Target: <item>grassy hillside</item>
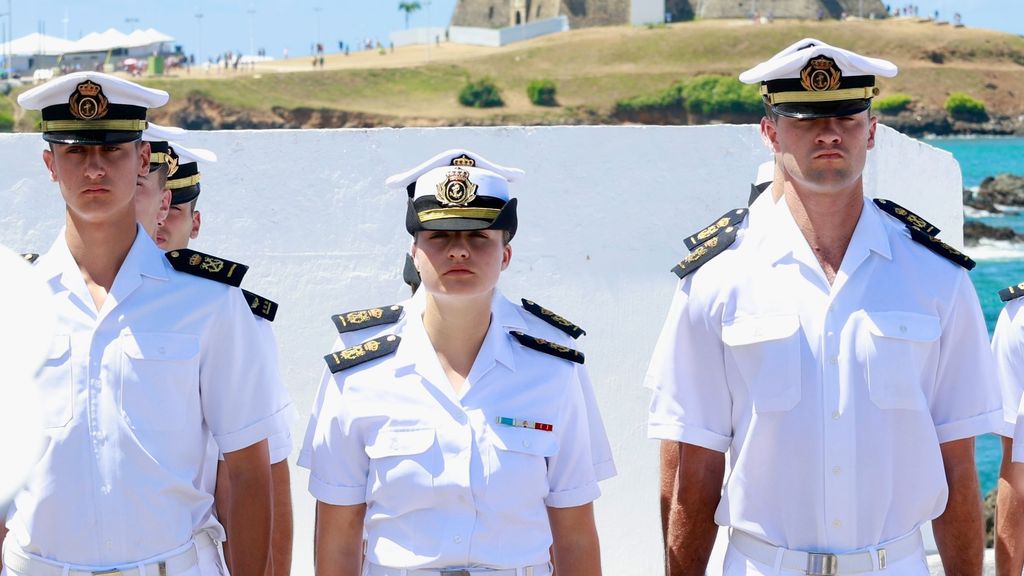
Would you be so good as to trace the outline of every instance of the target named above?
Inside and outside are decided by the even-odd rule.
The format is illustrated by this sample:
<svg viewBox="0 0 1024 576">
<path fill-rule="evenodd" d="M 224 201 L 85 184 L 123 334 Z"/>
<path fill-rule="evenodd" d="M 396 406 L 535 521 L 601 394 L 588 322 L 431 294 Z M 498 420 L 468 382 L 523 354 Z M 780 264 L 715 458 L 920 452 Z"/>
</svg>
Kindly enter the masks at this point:
<svg viewBox="0 0 1024 576">
<path fill-rule="evenodd" d="M 521 123 L 535 124 L 600 120 L 608 115 L 618 100 L 658 92 L 678 81 L 703 73 L 735 75 L 799 38 L 811 36 L 873 56 L 891 59 L 901 68 L 897 79 L 881 79 L 882 94 L 900 92 L 911 95 L 917 105 L 939 109 L 950 92 L 965 92 L 986 102 L 990 111 L 1006 116 L 1024 113 L 1024 38 L 1011 34 L 909 21 L 794 22 L 780 21 L 765 26 L 733 21 L 699 21 L 652 28 L 613 27 L 577 30 L 497 49 L 449 45 L 402 48 L 383 55 L 374 52 L 328 56 L 325 70 L 312 71 L 306 58 L 270 63 L 252 73 L 201 73 L 144 82 L 171 92 L 174 101 L 161 116 L 176 121 L 188 95 L 258 117 L 277 118 L 283 109 L 310 108 L 342 111 L 379 118 L 378 124 L 403 125 Z M 505 106 L 497 109 L 469 109 L 456 104 L 456 94 L 467 78 L 491 76 L 504 91 Z M 532 105 L 524 92 L 528 81 L 547 77 L 556 83 L 560 108 L 543 108 Z"/>
</svg>

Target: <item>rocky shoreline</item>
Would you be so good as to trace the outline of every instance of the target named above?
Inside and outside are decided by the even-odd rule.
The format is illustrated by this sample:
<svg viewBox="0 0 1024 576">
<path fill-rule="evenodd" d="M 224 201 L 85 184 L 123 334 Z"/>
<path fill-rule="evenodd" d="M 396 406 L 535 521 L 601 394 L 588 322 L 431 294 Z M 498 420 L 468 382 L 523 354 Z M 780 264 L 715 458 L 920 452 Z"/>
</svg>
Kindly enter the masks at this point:
<svg viewBox="0 0 1024 576">
<path fill-rule="evenodd" d="M 965 189 L 963 193 L 964 207 L 973 210 L 976 215 L 991 215 L 1009 211 L 1024 211 L 1024 177 L 1008 174 L 1001 174 L 984 179 L 976 192 Z M 977 246 L 982 239 L 1015 243 L 1024 243 L 1024 236 L 1007 227 L 993 226 L 975 220 L 967 219 L 964 226 L 964 242 L 966 246 Z"/>
<path fill-rule="evenodd" d="M 1024 115 L 1012 116 L 991 115 L 986 122 L 970 122 L 952 119 L 944 110 L 928 109 L 909 109 L 896 114 L 879 114 L 879 122 L 913 137 L 938 136 L 1024 136 Z"/>
</svg>

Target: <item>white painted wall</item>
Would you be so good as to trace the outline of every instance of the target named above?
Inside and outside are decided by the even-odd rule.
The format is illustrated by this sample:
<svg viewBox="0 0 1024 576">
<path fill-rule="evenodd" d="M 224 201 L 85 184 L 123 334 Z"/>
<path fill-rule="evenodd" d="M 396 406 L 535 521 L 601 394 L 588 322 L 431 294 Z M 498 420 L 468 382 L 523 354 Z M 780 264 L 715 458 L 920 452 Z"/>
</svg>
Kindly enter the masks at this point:
<svg viewBox="0 0 1024 576">
<path fill-rule="evenodd" d="M 665 0 L 631 0 L 630 9 L 630 21 L 632 25 L 640 25 L 664 23 L 666 13 L 665 4 Z"/>
<path fill-rule="evenodd" d="M 389 34 L 390 41 L 397 47 L 409 45 L 421 45 L 436 42 L 438 38 L 442 41 L 445 41 L 446 28 L 442 27 L 423 27 L 404 30 L 394 31 Z"/>
<path fill-rule="evenodd" d="M 657 443 L 645 438 L 648 396 L 640 383 L 677 280 L 668 270 L 685 255 L 682 238 L 730 209 L 745 204 L 757 165 L 769 157 L 754 126 L 694 127 L 549 127 L 197 132 L 190 143 L 215 150 L 222 161 L 203 170 L 203 191 L 199 203 L 205 224 L 194 248 L 252 265 L 243 286 L 281 302 L 276 327 L 285 379 L 300 413 L 307 414 L 334 331 L 330 314 L 398 301 L 408 294 L 399 274 L 410 239 L 404 228 L 405 194 L 385 191 L 383 179 L 449 147 L 467 147 L 497 162 L 526 169 L 528 175 L 512 189 L 520 199 L 520 226 L 511 267 L 502 277 L 501 288 L 510 298 L 529 297 L 580 324 L 589 332 L 579 346 L 586 353 L 620 474 L 602 485 L 604 495 L 596 505 L 606 573 L 627 576 L 657 575 L 662 566 L 657 497 Z M 867 193 L 888 197 L 912 209 L 944 230 L 942 237 L 959 247 L 962 220 L 960 171 L 952 156 L 881 126 L 876 151 L 870 155 L 866 178 Z M 48 181 L 40 156 L 44 144 L 37 134 L 0 135 L 0 243 L 19 251 L 45 252 L 63 223 L 63 205 L 56 185 Z M 306 491 L 307 473 L 293 468 L 296 519 L 295 575 L 311 575 L 312 502 Z M 295 438 L 301 438 L 305 421 L 294 423 Z"/>
<path fill-rule="evenodd" d="M 485 28 L 452 26 L 449 30 L 450 34 L 450 41 L 454 43 L 497 47 L 546 35 L 569 30 L 569 22 L 566 16 L 562 15 L 553 18 L 536 21 L 521 25 L 495 29 Z"/>
</svg>

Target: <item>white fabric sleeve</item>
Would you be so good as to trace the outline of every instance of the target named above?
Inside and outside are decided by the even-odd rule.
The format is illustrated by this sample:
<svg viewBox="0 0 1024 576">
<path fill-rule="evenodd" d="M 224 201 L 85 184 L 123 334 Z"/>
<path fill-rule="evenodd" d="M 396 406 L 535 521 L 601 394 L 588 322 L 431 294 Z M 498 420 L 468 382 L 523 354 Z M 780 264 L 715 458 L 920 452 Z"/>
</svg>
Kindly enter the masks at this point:
<svg viewBox="0 0 1024 576">
<path fill-rule="evenodd" d="M 581 391 L 586 410 L 586 415 L 589 427 L 590 446 L 592 454 L 592 460 L 595 474 L 598 481 L 602 481 L 618 475 L 616 470 L 610 445 L 600 412 L 592 382 L 587 369 L 581 365 L 577 370 L 581 387 Z"/>
<path fill-rule="evenodd" d="M 592 427 L 588 419 L 588 409 L 584 395 L 580 378 L 581 366 L 576 365 L 572 371 L 572 381 L 566 386 L 561 413 L 560 426 L 553 431 L 558 435 L 559 446 L 558 452 L 547 460 L 549 493 L 545 500 L 545 504 L 550 507 L 561 508 L 578 506 L 591 502 L 599 497 L 600 493 L 590 442 L 592 435 Z"/>
<path fill-rule="evenodd" d="M 203 350 L 199 370 L 201 400 L 204 417 L 222 453 L 228 453 L 245 448 L 276 434 L 288 432 L 288 406 L 280 406 L 280 379 L 276 374 L 276 353 L 272 359 L 266 355 L 252 352 L 264 350 L 259 327 L 240 291 L 235 288 L 225 291 L 209 330 L 203 335 L 201 345 Z"/>
<path fill-rule="evenodd" d="M 365 449 L 365 439 L 355 430 L 348 413 L 344 389 L 344 373 L 339 373 L 328 379 L 318 395 L 322 397 L 317 411 L 311 416 L 312 435 L 309 448 L 309 491 L 317 500 L 334 505 L 353 505 L 366 502 L 366 488 L 370 461 Z"/>
<path fill-rule="evenodd" d="M 327 387 L 333 383 L 332 373 L 324 366 L 314 399 L 297 460 L 297 465 L 309 470 L 312 450 L 312 443 L 315 432 L 316 422 L 317 416 L 320 412 L 323 404 L 323 394 Z M 336 339 L 332 350 L 341 350 L 341 338 Z"/>
<path fill-rule="evenodd" d="M 931 413 L 939 443 L 972 437 L 989 432 L 1000 432 L 1002 419 L 1001 402 L 993 357 L 988 341 L 987 330 L 976 291 L 965 271 L 961 271 L 942 329 L 939 348 L 940 354 L 936 369 L 935 384 L 929 400 Z"/>
<path fill-rule="evenodd" d="M 1024 330 L 1021 300 L 1013 300 L 1006 305 L 999 315 L 994 332 L 991 345 L 996 365 L 996 371 L 1001 391 L 1003 411 L 1002 416 L 1003 424 L 999 434 L 1013 439 L 1021 399 L 1024 394 Z"/>
<path fill-rule="evenodd" d="M 727 451 L 732 441 L 732 401 L 727 381 L 721 332 L 721 322 L 711 303 L 691 299 L 692 275 L 680 281 L 652 355 L 643 385 L 652 391 L 648 422 L 648 437 L 682 442 L 721 452 Z"/>
</svg>

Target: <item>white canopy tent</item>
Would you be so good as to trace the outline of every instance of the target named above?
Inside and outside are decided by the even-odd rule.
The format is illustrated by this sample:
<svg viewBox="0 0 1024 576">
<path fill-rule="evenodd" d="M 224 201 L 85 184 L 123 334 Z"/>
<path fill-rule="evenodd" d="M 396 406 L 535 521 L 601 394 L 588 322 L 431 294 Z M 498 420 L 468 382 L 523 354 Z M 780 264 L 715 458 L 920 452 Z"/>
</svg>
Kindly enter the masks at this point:
<svg viewBox="0 0 1024 576">
<path fill-rule="evenodd" d="M 19 72 L 26 72 L 42 68 L 56 67 L 59 58 L 62 64 L 83 66 L 91 69 L 99 63 L 107 63 L 109 59 L 144 58 L 150 55 L 167 53 L 166 44 L 174 41 L 174 38 L 155 29 L 136 29 L 128 35 L 112 28 L 102 32 L 91 32 L 75 42 L 38 33 L 33 33 L 0 45 L 0 55 L 12 55 L 11 68 Z"/>
</svg>

